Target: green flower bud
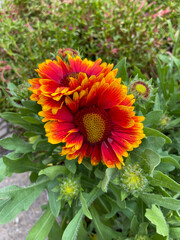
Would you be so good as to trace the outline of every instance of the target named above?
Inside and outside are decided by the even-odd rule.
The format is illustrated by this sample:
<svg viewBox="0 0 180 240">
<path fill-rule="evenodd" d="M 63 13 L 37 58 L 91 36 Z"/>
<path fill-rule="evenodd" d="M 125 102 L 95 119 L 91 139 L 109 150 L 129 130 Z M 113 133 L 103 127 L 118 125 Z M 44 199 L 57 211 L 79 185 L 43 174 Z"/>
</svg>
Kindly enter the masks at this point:
<svg viewBox="0 0 180 240">
<path fill-rule="evenodd" d="M 69 203 L 71 206 L 71 202 L 72 204 L 73 199 L 76 199 L 78 195 L 81 188 L 79 183 L 76 179 L 70 178 L 64 178 L 60 180 L 61 182 L 59 187 L 60 191 L 60 195 L 59 199 L 65 200 L 64 201 Z"/>
<path fill-rule="evenodd" d="M 143 172 L 143 171 L 138 164 L 134 165 L 135 166 L 129 165 L 124 167 L 124 171 L 121 177 L 121 186 L 128 192 L 132 193 L 139 192 L 143 191 L 147 184 L 147 180 Z"/>
</svg>

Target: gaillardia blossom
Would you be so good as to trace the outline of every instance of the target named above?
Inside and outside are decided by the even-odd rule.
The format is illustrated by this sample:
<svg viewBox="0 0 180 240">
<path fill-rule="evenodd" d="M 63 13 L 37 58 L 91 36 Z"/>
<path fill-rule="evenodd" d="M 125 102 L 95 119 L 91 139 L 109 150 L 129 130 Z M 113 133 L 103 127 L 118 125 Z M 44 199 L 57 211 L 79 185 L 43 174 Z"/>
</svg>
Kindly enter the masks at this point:
<svg viewBox="0 0 180 240">
<path fill-rule="evenodd" d="M 54 115 L 61 108 L 64 101 L 64 96 L 73 94 L 75 91 L 79 92 L 83 88 L 85 89 L 87 86 L 87 81 L 92 83 L 99 80 L 98 79 L 99 76 L 106 76 L 110 71 L 114 78 L 118 70 L 112 70 L 113 64 L 108 65 L 105 63 L 101 63 L 101 59 L 99 59 L 94 62 L 90 61 L 86 59 L 82 60 L 79 56 L 73 57 L 68 54 L 68 59 L 69 63 L 65 62 L 59 57 L 57 55 L 57 60 L 47 60 L 43 63 L 38 65 L 38 69 L 36 70 L 41 78 L 30 79 L 29 82 L 32 86 L 29 88 L 33 93 L 30 98 L 33 100 L 38 102 L 38 104 L 41 104 L 44 111 L 51 110 Z M 87 78 L 85 80 L 84 74 Z"/>
<path fill-rule="evenodd" d="M 128 156 L 127 151 L 131 151 L 141 143 L 141 139 L 145 137 L 143 130 L 143 124 L 140 122 L 145 119 L 141 116 L 135 116 L 134 107 L 132 106 L 135 100 L 133 95 L 127 95 L 127 86 L 120 84 L 120 78 L 116 79 L 114 75 L 114 71 L 104 74 L 100 74 L 104 69 L 100 70 L 101 65 L 95 63 L 95 65 L 92 64 L 89 71 L 94 73 L 94 76 L 90 76 L 90 73 L 78 73 L 75 79 L 78 79 L 79 85 L 77 85 L 71 93 L 64 95 L 64 102 L 55 114 L 51 109 L 41 111 L 39 115 L 44 117 L 43 122 L 47 122 L 45 125 L 46 135 L 50 143 L 57 144 L 61 142 L 65 142 L 65 146 L 62 149 L 61 155 L 66 155 L 66 158 L 70 160 L 78 158 L 78 164 L 82 162 L 84 157 L 89 157 L 92 165 L 96 165 L 101 161 L 108 167 L 113 167 L 117 166 L 120 170 L 122 163 L 124 166 L 123 158 Z M 78 57 L 74 62 L 81 61 Z"/>
</svg>

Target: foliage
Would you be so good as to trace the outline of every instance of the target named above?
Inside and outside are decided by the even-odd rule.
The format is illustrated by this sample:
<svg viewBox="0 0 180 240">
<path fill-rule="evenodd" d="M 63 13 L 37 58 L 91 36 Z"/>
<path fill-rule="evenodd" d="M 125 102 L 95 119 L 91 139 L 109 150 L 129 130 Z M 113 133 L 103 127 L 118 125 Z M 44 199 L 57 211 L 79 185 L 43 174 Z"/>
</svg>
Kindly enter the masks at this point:
<svg viewBox="0 0 180 240">
<path fill-rule="evenodd" d="M 37 113 L 42 109 L 34 102 L 20 96 L 16 86 L 11 82 L 8 86 L 9 92 L 8 97 L 12 105 L 18 109 L 18 113 L 10 112 L 5 112 L 0 115 L 16 126 L 20 126 L 24 129 L 23 136 L 19 137 L 15 135 L 10 138 L 0 140 L 0 145 L 12 152 L 0 159 L 1 179 L 14 173 L 31 172 L 30 179 L 32 184 L 24 188 L 13 186 L 0 189 L 0 223 L 2 224 L 10 221 L 23 210 L 26 210 L 45 188 L 48 194 L 48 201 L 42 216 L 30 231 L 27 237 L 28 240 L 43 240 L 48 236 L 49 240 L 90 239 L 106 240 L 117 239 L 127 240 L 140 239 L 168 239 L 173 240 L 178 239 L 179 235 L 180 217 L 179 218 L 180 202 L 179 198 L 180 190 L 179 177 L 178 172 L 180 168 L 179 146 L 176 141 L 175 130 L 179 125 L 179 105 L 180 98 L 176 73 L 179 69 L 173 56 L 166 58 L 167 62 L 162 64 L 162 60 L 158 60 L 158 79 L 153 83 L 157 89 L 148 101 L 136 98 L 137 115 L 142 113 L 146 116 L 144 132 L 146 136 L 139 148 L 132 151 L 126 159 L 125 166 L 120 170 L 113 168 L 107 168 L 102 164 L 92 168 L 87 158 L 80 166 L 75 160 L 69 161 L 60 155 L 62 144 L 53 145 L 47 142 L 45 135 L 43 124 Z M 118 76 L 123 76 L 124 84 L 128 85 L 132 78 L 128 78 L 125 58 L 118 63 Z M 161 118 L 165 114 L 172 117 L 170 122 L 162 128 Z M 133 76 L 148 81 L 136 66 Z M 78 192 L 71 181 L 76 181 L 79 185 Z M 68 193 L 68 199 L 60 196 L 63 186 L 63 194 Z M 56 221 L 57 215 L 61 219 L 60 224 Z M 142 189 L 141 178 L 145 183 Z M 75 195 L 71 194 L 75 188 Z M 173 141 L 168 137 L 173 137 Z M 66 185 L 70 182 L 69 187 Z M 127 187 L 123 186 L 128 183 Z"/>
</svg>

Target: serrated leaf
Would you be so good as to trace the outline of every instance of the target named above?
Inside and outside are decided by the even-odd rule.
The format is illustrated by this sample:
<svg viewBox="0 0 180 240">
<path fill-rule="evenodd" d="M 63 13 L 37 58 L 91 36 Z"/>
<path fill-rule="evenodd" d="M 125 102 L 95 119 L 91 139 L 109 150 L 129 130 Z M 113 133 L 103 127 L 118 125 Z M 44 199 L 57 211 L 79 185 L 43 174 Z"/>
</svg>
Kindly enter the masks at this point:
<svg viewBox="0 0 180 240">
<path fill-rule="evenodd" d="M 3 156 L 3 160 L 5 164 L 7 167 L 7 171 L 14 173 L 22 173 L 28 171 L 39 171 L 44 168 L 45 168 L 45 165 L 41 162 L 36 163 L 30 160 L 27 154 L 26 154 L 21 157 L 16 159 L 12 159 L 6 156 Z"/>
<path fill-rule="evenodd" d="M 148 205 L 150 205 L 155 204 L 171 210 L 176 210 L 174 211 L 180 210 L 180 200 L 175 199 L 170 197 L 164 197 L 160 195 L 156 194 L 144 193 L 143 194 L 139 194 L 140 198 Z"/>
<path fill-rule="evenodd" d="M 75 216 L 70 222 L 66 228 L 63 234 L 62 239 L 63 240 L 76 240 L 77 238 L 78 231 L 84 214 L 83 211 L 82 207 L 77 213 Z M 87 206 L 89 207 L 95 199 L 101 195 L 102 193 L 102 191 L 98 188 L 94 188 L 90 193 L 86 195 L 85 200 L 86 198 Z"/>
<path fill-rule="evenodd" d="M 126 58 L 122 58 L 117 64 L 114 68 L 114 69 L 118 68 L 118 72 L 116 76 L 116 78 L 121 78 L 123 82 L 127 81 L 128 77 L 126 65 Z"/>
<path fill-rule="evenodd" d="M 101 187 L 102 191 L 107 192 L 107 188 L 111 178 L 116 172 L 118 170 L 115 168 L 107 168 L 105 172 L 105 175 L 102 181 Z"/>
<path fill-rule="evenodd" d="M 156 226 L 157 233 L 158 233 L 163 236 L 168 236 L 168 226 L 162 212 L 159 208 L 154 205 L 152 205 L 152 209 L 146 209 L 146 213 L 145 214 L 146 218 L 148 218 L 151 222 L 152 223 Z"/>
<path fill-rule="evenodd" d="M 32 228 L 29 233 L 26 239 L 27 240 L 45 240 L 49 233 L 54 223 L 55 219 L 55 218 L 50 210 L 50 208 L 49 207 L 46 211 L 36 223 Z"/>
<path fill-rule="evenodd" d="M 52 180 L 57 176 L 61 174 L 63 175 L 67 175 L 69 172 L 65 166 L 52 166 L 47 168 L 46 168 L 40 171 L 39 174 L 39 175 L 43 175 L 43 174 L 47 176 Z"/>
<path fill-rule="evenodd" d="M 48 188 L 48 198 L 50 207 L 52 214 L 56 217 L 58 216 L 61 208 L 61 201 L 57 201 L 58 197 L 59 199 L 60 192 L 53 192 L 52 189 L 53 189 L 59 185 L 59 182 L 57 180 L 49 182 L 47 186 Z"/>
<path fill-rule="evenodd" d="M 170 143 L 172 143 L 171 139 L 162 133 L 157 130 L 147 127 L 144 128 L 144 133 L 146 136 L 150 136 L 161 137 L 165 139 L 167 144 Z"/>
<path fill-rule="evenodd" d="M 15 218 L 19 213 L 23 211 L 27 211 L 31 205 L 41 193 L 45 187 L 48 181 L 47 179 L 44 179 L 40 181 L 25 188 L 21 188 L 17 186 L 10 186 L 0 189 L 0 206 L 1 204 L 0 213 L 0 224 L 3 224 L 8 222 Z"/>
<path fill-rule="evenodd" d="M 85 199 L 86 198 L 84 198 L 82 193 L 80 193 L 80 200 L 81 202 L 84 215 L 90 219 L 92 219 L 92 217 L 87 205 L 87 203 Z"/>
<path fill-rule="evenodd" d="M 12 135 L 14 136 L 10 137 L 0 140 L 0 146 L 1 146 L 6 149 L 9 150 L 14 150 L 16 154 L 17 153 L 23 153 L 23 154 L 27 153 L 32 152 L 32 145 L 22 140 L 22 139 L 15 135 Z"/>
<path fill-rule="evenodd" d="M 154 186 L 159 186 L 163 187 L 168 188 L 173 191 L 178 192 L 180 192 L 180 184 L 179 184 L 172 179 L 168 176 L 159 171 L 154 171 L 153 176 L 153 177 L 150 181 L 150 183 Z"/>
</svg>

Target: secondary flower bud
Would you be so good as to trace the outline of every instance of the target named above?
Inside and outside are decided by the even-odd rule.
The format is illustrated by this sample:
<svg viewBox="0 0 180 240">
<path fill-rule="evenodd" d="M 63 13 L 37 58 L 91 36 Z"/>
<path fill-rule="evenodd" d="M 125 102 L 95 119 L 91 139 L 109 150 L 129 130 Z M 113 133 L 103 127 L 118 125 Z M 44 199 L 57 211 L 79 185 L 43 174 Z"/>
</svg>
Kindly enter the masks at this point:
<svg viewBox="0 0 180 240">
<path fill-rule="evenodd" d="M 122 187 L 128 192 L 133 193 L 143 191 L 147 184 L 147 180 L 143 172 L 143 171 L 138 164 L 134 165 L 129 165 L 125 167 L 124 168 L 124 173 L 122 174 L 121 181 Z"/>
</svg>

